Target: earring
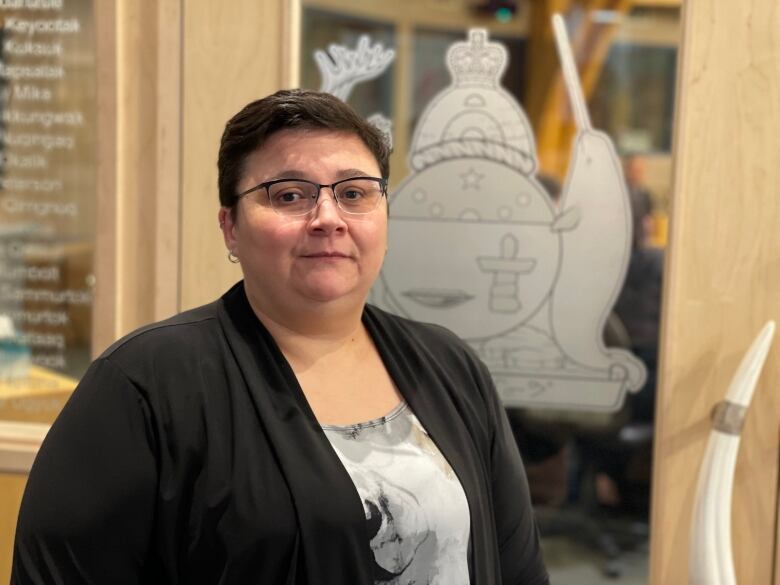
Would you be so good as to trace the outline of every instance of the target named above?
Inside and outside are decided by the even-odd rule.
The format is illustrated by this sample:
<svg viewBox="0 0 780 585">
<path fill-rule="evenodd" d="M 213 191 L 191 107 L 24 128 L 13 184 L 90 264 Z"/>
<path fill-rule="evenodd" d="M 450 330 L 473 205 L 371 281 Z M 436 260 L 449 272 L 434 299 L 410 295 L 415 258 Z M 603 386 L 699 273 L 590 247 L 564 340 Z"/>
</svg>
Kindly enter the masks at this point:
<svg viewBox="0 0 780 585">
<path fill-rule="evenodd" d="M 230 262 L 235 264 L 240 262 L 239 258 L 236 256 L 232 250 L 230 250 L 227 255 L 228 259 Z"/>
</svg>

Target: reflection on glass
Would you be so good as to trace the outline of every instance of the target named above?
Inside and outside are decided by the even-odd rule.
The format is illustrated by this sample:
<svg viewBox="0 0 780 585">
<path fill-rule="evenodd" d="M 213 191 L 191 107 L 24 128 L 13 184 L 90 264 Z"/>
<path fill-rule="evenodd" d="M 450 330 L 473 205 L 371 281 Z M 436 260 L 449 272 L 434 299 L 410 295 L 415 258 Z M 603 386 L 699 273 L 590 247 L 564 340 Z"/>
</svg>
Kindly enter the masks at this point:
<svg viewBox="0 0 780 585">
<path fill-rule="evenodd" d="M 620 43 L 612 45 L 591 103 L 594 123 L 615 137 L 619 150 L 625 153 L 651 153 L 655 152 L 670 153 L 672 136 L 671 125 L 673 114 L 677 48 L 660 46 L 642 46 Z"/>
<path fill-rule="evenodd" d="M 90 360 L 93 286 L 93 257 L 95 226 L 95 65 L 92 3 L 87 0 L 62 2 L 37 3 L 28 9 L 0 7 L 2 38 L 0 45 L 0 369 L 1 417 L 48 421 L 54 416 Z"/>
</svg>

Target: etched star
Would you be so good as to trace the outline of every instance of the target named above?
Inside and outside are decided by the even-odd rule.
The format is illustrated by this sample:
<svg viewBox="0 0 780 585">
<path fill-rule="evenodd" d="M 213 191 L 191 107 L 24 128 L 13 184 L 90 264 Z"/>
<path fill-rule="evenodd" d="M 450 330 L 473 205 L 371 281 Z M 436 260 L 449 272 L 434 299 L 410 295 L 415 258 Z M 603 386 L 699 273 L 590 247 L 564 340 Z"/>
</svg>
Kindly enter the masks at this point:
<svg viewBox="0 0 780 585">
<path fill-rule="evenodd" d="M 480 185 L 481 181 L 484 177 L 484 175 L 478 172 L 472 167 L 465 173 L 459 175 L 463 181 L 463 190 L 473 188 L 480 191 Z"/>
</svg>

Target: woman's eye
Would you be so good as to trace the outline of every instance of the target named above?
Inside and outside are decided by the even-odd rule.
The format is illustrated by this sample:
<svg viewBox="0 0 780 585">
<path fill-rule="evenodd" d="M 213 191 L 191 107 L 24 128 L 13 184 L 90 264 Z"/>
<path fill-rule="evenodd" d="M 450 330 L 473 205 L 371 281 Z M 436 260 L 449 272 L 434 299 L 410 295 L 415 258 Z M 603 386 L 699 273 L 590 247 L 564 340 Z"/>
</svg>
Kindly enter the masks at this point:
<svg viewBox="0 0 780 585">
<path fill-rule="evenodd" d="M 364 196 L 362 190 L 350 188 L 342 192 L 341 197 L 343 200 L 350 201 L 354 201 L 359 199 Z"/>
<path fill-rule="evenodd" d="M 285 204 L 293 203 L 298 201 L 302 198 L 302 194 L 297 191 L 288 191 L 290 190 L 278 193 L 274 196 L 274 200 L 276 203 Z"/>
</svg>

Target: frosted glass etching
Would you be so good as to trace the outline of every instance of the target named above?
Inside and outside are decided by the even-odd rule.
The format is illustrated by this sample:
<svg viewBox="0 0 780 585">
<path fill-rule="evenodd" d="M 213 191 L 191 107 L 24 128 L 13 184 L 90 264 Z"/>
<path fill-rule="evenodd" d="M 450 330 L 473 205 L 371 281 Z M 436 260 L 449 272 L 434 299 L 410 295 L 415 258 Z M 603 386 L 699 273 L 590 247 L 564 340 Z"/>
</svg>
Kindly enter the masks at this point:
<svg viewBox="0 0 780 585">
<path fill-rule="evenodd" d="M 566 85 L 578 123 L 569 172 L 558 208 L 537 179 L 538 164 L 532 128 L 521 106 L 499 83 L 508 63 L 506 48 L 489 40 L 486 30 L 470 29 L 467 41 L 452 44 L 445 59 L 453 82 L 427 105 L 415 130 L 409 156 L 411 173 L 390 195 L 389 249 L 379 281 L 372 292 L 371 302 L 400 315 L 445 326 L 469 342 L 490 369 L 506 405 L 610 411 L 620 408 L 628 391 L 639 391 L 646 377 L 645 365 L 628 351 L 606 347 L 601 339 L 604 326 L 621 288 L 629 260 L 632 222 L 628 195 L 619 161 L 610 138 L 591 127 L 563 25 L 558 21 L 556 32 Z M 355 52 L 331 45 L 329 60 L 320 51 L 316 58 L 323 74 L 323 88 L 346 100 L 351 81 L 340 81 L 350 71 L 357 82 L 376 77 L 391 60 L 380 58 L 382 49 L 363 37 Z"/>
</svg>

